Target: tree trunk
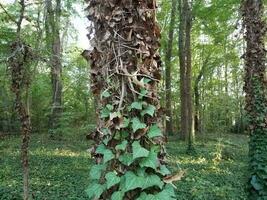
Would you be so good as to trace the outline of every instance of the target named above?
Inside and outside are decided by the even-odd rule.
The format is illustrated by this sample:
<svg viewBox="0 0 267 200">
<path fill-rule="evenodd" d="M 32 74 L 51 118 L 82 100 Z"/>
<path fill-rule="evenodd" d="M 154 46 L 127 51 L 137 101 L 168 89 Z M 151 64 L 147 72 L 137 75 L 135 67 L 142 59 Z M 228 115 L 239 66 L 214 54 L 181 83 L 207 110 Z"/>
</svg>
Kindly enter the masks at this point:
<svg viewBox="0 0 267 200">
<path fill-rule="evenodd" d="M 52 91 L 52 103 L 51 107 L 50 126 L 51 132 L 52 134 L 59 128 L 60 124 L 60 118 L 63 110 L 62 105 L 62 73 L 61 50 L 60 27 L 61 5 L 61 0 L 56 0 L 56 5 L 54 10 L 51 0 L 46 0 L 46 9 L 47 13 L 46 20 L 46 34 L 47 44 L 50 54 L 51 77 Z"/>
<path fill-rule="evenodd" d="M 87 190 L 90 199 L 118 199 L 133 200 L 139 198 L 159 198 L 163 196 L 167 199 L 176 200 L 171 184 L 166 184 L 165 176 L 170 173 L 165 165 L 164 137 L 160 128 L 162 114 L 159 109 L 160 105 L 157 90 L 157 86 L 161 77 L 161 63 L 158 49 L 159 45 L 160 30 L 156 22 L 156 2 L 152 0 L 131 1 L 133 0 L 115 1 L 105 0 L 107 1 L 89 1 L 89 19 L 92 23 L 94 31 L 94 42 L 92 51 L 86 51 L 82 54 L 91 61 L 92 91 L 99 101 L 100 117 L 96 131 L 88 136 L 96 142 L 91 150 L 91 154 L 96 163 L 91 170 L 91 183 Z"/>
<path fill-rule="evenodd" d="M 200 112 L 201 108 L 200 107 L 200 88 L 199 90 L 201 80 L 204 74 L 204 65 L 202 65 L 201 69 L 195 81 L 194 90 L 194 94 L 195 108 L 194 119 L 194 123 L 195 133 L 201 133 L 201 127 Z"/>
<path fill-rule="evenodd" d="M 186 80 L 185 78 L 186 84 L 186 99 L 187 109 L 188 115 L 187 113 L 188 121 L 188 149 L 189 151 L 193 150 L 194 136 L 195 138 L 193 125 L 194 125 L 193 121 L 193 117 L 192 92 L 192 71 L 191 52 L 191 38 L 192 18 L 191 7 L 188 0 L 184 0 L 185 18 L 185 48 L 186 54 L 185 52 L 186 60 Z"/>
<path fill-rule="evenodd" d="M 180 72 L 180 88 L 181 108 L 181 139 L 184 140 L 185 140 L 187 135 L 188 135 L 188 123 L 187 108 L 186 104 L 187 100 L 186 89 L 186 73 L 185 54 L 185 48 L 184 50 L 185 42 L 185 14 L 183 2 L 182 0 L 179 0 L 179 14 L 180 18 L 179 31 L 179 52 Z"/>
<path fill-rule="evenodd" d="M 21 7 L 18 21 L 17 22 L 17 33 L 16 31 L 17 36 L 16 41 L 11 44 L 11 51 L 14 55 L 8 59 L 8 64 L 11 70 L 11 89 L 15 96 L 15 108 L 18 114 L 20 120 L 21 126 L 22 143 L 21 148 L 21 154 L 23 174 L 23 200 L 29 200 L 29 165 L 28 152 L 30 137 L 31 129 L 31 125 L 29 109 L 29 95 L 28 93 L 30 85 L 31 78 L 29 69 L 30 63 L 33 59 L 33 54 L 31 48 L 26 44 L 22 42 L 21 35 L 21 28 L 22 22 L 25 16 L 25 10 L 26 6 L 24 0 L 20 0 L 19 3 Z M 23 99 L 23 94 L 25 94 L 26 100 L 24 103 Z"/>
<path fill-rule="evenodd" d="M 192 81 L 191 46 L 191 38 L 192 18 L 191 7 L 188 0 L 180 0 L 180 15 L 179 38 L 179 48 L 180 70 L 180 80 L 181 102 L 181 133 L 182 139 L 187 139 L 188 145 L 189 150 L 193 148 L 194 134 L 193 122 L 192 87 Z"/>
<path fill-rule="evenodd" d="M 166 129 L 165 131 L 167 135 L 172 135 L 173 133 L 173 122 L 172 107 L 171 82 L 171 69 L 172 65 L 171 63 L 173 44 L 174 32 L 174 28 L 176 16 L 177 6 L 177 0 L 172 0 L 171 20 L 170 23 L 168 42 L 166 54 L 165 65 L 166 63 L 165 77 L 166 81 L 165 79 L 166 85 L 165 83 L 166 97 L 166 120 L 165 125 L 166 123 Z"/>
<path fill-rule="evenodd" d="M 246 43 L 245 64 L 245 81 L 246 103 L 246 111 L 250 136 L 249 148 L 250 166 L 249 192 L 250 191 L 249 199 L 267 199 L 267 185 L 266 183 L 267 171 L 263 169 L 267 169 L 267 94 L 266 60 L 266 51 L 264 45 L 264 41 L 266 34 L 266 22 L 264 22 L 263 17 L 264 10 L 263 1 L 259 0 L 244 0 L 242 5 L 244 27 L 246 31 L 245 36 Z"/>
</svg>

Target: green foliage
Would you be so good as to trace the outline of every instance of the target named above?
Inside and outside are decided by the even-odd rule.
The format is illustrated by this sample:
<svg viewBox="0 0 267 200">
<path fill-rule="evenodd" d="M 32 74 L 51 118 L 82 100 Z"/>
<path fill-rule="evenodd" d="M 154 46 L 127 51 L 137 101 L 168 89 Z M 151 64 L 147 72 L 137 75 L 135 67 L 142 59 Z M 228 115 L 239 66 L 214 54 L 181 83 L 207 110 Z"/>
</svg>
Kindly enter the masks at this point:
<svg viewBox="0 0 267 200">
<path fill-rule="evenodd" d="M 133 158 L 134 159 L 143 157 L 147 157 L 149 155 L 149 151 L 142 147 L 138 141 L 136 141 L 132 144 Z"/>
<path fill-rule="evenodd" d="M 149 136 L 150 138 L 162 136 L 162 134 L 160 128 L 156 125 L 152 125 L 149 130 L 148 134 L 148 138 Z"/>
<path fill-rule="evenodd" d="M 101 146 L 100 144 L 96 150 L 96 153 L 102 154 L 104 159 L 103 160 L 104 164 L 105 163 L 109 161 L 115 157 L 111 150 L 107 149 L 105 145 L 103 144 L 101 144 Z"/>
<path fill-rule="evenodd" d="M 195 146 L 198 150 L 196 155 L 190 156 L 185 153 L 186 145 L 184 142 L 170 142 L 167 148 L 170 155 L 169 160 L 169 164 L 172 169 L 176 170 L 178 164 L 180 168 L 188 170 L 185 177 L 180 181 L 176 183 L 178 197 L 172 199 L 183 200 L 205 200 L 209 199 L 220 200 L 247 200 L 246 186 L 247 176 L 247 155 L 248 149 L 247 144 L 248 140 L 246 136 L 226 135 L 220 141 L 224 148 L 233 153 L 233 159 L 223 159 L 215 165 L 213 161 L 215 157 L 216 146 L 219 142 L 216 136 L 208 136 L 204 140 L 199 139 Z M 60 200 L 73 199 L 85 200 L 88 199 L 85 186 L 88 184 L 90 176 L 97 177 L 101 176 L 105 177 L 103 165 L 98 168 L 92 166 L 85 150 L 89 144 L 86 143 L 81 135 L 70 138 L 68 134 L 62 138 L 62 141 L 49 140 L 46 135 L 33 134 L 30 149 L 32 158 L 30 167 L 31 171 L 31 188 L 35 195 L 36 199 L 56 199 Z M 1 166 L 0 171 L 0 200 L 21 200 L 22 184 L 21 179 L 22 173 L 20 169 L 20 154 L 18 150 L 18 145 L 20 137 L 16 136 L 0 140 L 0 154 L 5 156 L 0 157 Z M 134 174 L 130 174 L 130 178 L 134 177 L 134 179 L 141 177 L 142 181 L 147 180 L 156 187 L 161 187 L 160 182 L 156 181 L 158 178 L 150 176 L 143 170 L 140 170 Z M 125 193 L 121 190 L 112 194 L 112 200 L 121 200 Z M 139 198 L 157 198 L 158 194 L 143 194 Z M 168 195 L 161 195 L 160 200 L 167 199 Z M 165 186 L 166 190 L 172 190 L 172 186 Z M 90 167 L 90 174 L 88 172 Z"/>
<path fill-rule="evenodd" d="M 137 117 L 134 118 L 131 120 L 132 124 L 132 128 L 134 132 L 135 132 L 140 129 L 146 128 L 146 124 L 141 122 L 139 119 L 140 118 L 135 118 Z"/>
<path fill-rule="evenodd" d="M 88 198 L 86 193 L 84 192 L 88 183 L 89 177 L 89 171 L 91 163 L 89 161 L 87 152 L 85 151 L 89 144 L 84 139 L 84 135 L 77 133 L 75 135 L 65 134 L 61 140 L 50 140 L 47 134 L 39 134 L 33 133 L 30 144 L 30 153 L 31 157 L 30 162 L 30 171 L 31 193 L 34 194 L 35 199 L 54 199 L 61 200 L 72 199 L 87 200 Z M 22 200 L 22 177 L 20 147 L 20 142 L 21 138 L 18 134 L 17 136 L 11 136 L 0 140 L 0 161 L 1 165 L 0 170 L 0 200 Z"/>
<path fill-rule="evenodd" d="M 108 172 L 105 176 L 107 183 L 106 182 L 107 186 L 107 190 L 108 189 L 117 184 L 120 183 L 120 176 L 119 178 L 115 172 Z"/>
</svg>

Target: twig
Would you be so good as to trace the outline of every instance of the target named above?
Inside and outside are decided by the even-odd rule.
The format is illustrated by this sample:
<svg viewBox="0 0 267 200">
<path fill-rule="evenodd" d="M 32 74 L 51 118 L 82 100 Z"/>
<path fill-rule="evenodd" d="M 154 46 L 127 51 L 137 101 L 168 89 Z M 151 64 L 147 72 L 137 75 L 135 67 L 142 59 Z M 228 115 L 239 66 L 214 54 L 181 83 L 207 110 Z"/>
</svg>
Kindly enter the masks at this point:
<svg viewBox="0 0 267 200">
<path fill-rule="evenodd" d="M 16 24 L 18 23 L 7 11 L 1 3 L 0 2 L 0 6 L 6 14 L 10 19 L 10 20 Z"/>
</svg>

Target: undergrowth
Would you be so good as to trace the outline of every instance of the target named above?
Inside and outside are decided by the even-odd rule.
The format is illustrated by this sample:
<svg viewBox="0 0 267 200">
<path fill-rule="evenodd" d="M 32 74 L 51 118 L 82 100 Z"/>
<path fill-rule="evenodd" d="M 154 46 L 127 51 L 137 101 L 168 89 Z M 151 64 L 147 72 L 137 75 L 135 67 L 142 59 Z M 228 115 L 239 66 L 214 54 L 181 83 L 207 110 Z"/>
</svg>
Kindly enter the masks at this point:
<svg viewBox="0 0 267 200">
<path fill-rule="evenodd" d="M 182 180 L 176 183 L 178 200 L 237 200 L 246 199 L 247 163 L 247 137 L 238 135 L 225 135 L 220 138 L 218 137 L 209 135 L 206 139 L 199 139 L 195 146 L 197 154 L 191 155 L 186 155 L 186 143 L 174 141 L 174 138 L 170 138 L 167 146 L 170 165 L 173 171 L 180 170 L 186 170 L 186 173 Z M 80 136 L 72 137 L 66 136 L 59 140 L 51 140 L 45 135 L 33 134 L 30 147 L 30 163 L 31 191 L 33 199 L 42 200 L 79 200 L 88 199 L 84 191 L 87 187 L 89 183 L 90 157 L 86 151 L 90 146 L 84 138 Z M 22 174 L 20 158 L 20 136 L 14 136 L 6 138 L 0 140 L 0 200 L 21 200 L 22 186 Z"/>
</svg>

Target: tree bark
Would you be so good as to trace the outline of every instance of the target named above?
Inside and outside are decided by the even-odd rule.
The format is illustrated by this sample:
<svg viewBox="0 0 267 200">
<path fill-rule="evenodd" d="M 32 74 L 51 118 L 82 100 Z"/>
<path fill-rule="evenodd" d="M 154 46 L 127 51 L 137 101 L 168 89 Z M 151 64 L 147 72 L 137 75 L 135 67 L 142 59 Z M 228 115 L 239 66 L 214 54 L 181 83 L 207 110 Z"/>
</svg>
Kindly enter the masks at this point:
<svg viewBox="0 0 267 200">
<path fill-rule="evenodd" d="M 173 124 L 172 105 L 172 98 L 171 87 L 172 89 L 171 82 L 171 69 L 172 65 L 171 63 L 173 44 L 174 32 L 174 28 L 176 16 L 177 6 L 177 0 L 172 0 L 171 18 L 169 31 L 168 38 L 168 42 L 167 46 L 165 63 L 166 67 L 165 74 L 165 86 L 166 94 L 165 92 L 166 106 L 166 119 L 165 123 L 166 125 L 166 129 L 165 131 L 167 135 L 172 135 L 173 133 Z"/>
<path fill-rule="evenodd" d="M 104 0 L 106 1 L 89 1 L 88 18 L 92 23 L 94 43 L 92 51 L 84 51 L 83 55 L 91 62 L 92 91 L 99 102 L 100 114 L 97 129 L 87 137 L 95 141 L 95 144 L 91 150 L 91 155 L 96 161 L 91 171 L 92 177 L 91 184 L 86 191 L 90 198 L 97 199 L 118 199 L 131 200 L 141 198 L 160 198 L 161 192 L 165 190 L 164 196 L 168 199 L 176 199 L 173 192 L 169 192 L 171 186 L 163 181 L 166 174 L 156 170 L 165 167 L 164 137 L 160 128 L 162 114 L 157 91 L 158 84 L 161 77 L 161 63 L 158 49 L 159 45 L 160 30 L 156 22 L 156 0 L 146 0 L 134 1 L 130 0 L 118 1 Z M 111 173 L 115 176 L 116 183 L 107 189 L 106 181 Z M 146 179 L 153 176 L 157 181 L 148 187 Z M 99 178 L 95 177 L 94 169 L 101 169 Z M 97 192 L 91 188 L 97 188 L 102 190 Z M 136 179 L 145 181 L 142 183 Z M 158 187 L 158 183 L 163 187 Z"/>
<path fill-rule="evenodd" d="M 62 58 L 61 54 L 62 50 L 61 50 L 60 27 L 61 5 L 61 0 L 56 0 L 56 5 L 53 10 L 52 0 L 46 0 L 46 11 L 47 13 L 45 25 L 46 29 L 46 35 L 47 45 L 49 50 L 50 56 L 51 77 L 52 93 L 51 111 L 50 122 L 50 127 L 52 135 L 60 125 L 60 118 L 63 110 L 62 105 L 62 65 L 61 58 Z"/>
<path fill-rule="evenodd" d="M 242 6 L 244 27 L 246 31 L 245 35 L 246 45 L 246 52 L 244 56 L 245 60 L 245 80 L 246 104 L 245 108 L 248 121 L 248 127 L 250 136 L 249 149 L 249 154 L 250 160 L 249 167 L 250 171 L 249 190 L 249 199 L 267 199 L 267 186 L 266 182 L 267 170 L 263 170 L 267 168 L 267 94 L 266 59 L 266 51 L 264 41 L 266 37 L 266 23 L 264 20 L 264 6 L 262 0 L 244 0 Z"/>
<path fill-rule="evenodd" d="M 193 124 L 194 126 L 193 119 L 193 111 L 192 92 L 192 75 L 191 46 L 191 36 L 192 20 L 192 16 L 191 7 L 188 0 L 184 0 L 185 18 L 185 24 L 186 22 L 185 29 L 185 48 L 186 54 L 185 52 L 186 60 L 186 79 L 185 77 L 186 85 L 186 99 L 187 109 L 188 115 L 187 113 L 188 121 L 188 149 L 189 151 L 193 150 L 194 136 L 195 138 Z"/>
<path fill-rule="evenodd" d="M 179 52 L 180 72 L 180 88 L 181 108 L 181 120 L 180 124 L 181 128 L 181 135 L 180 135 L 182 140 L 185 140 L 187 135 L 188 135 L 188 119 L 187 106 L 186 83 L 186 73 L 185 54 L 185 32 L 185 12 L 184 7 L 183 0 L 179 0 L 179 14 L 180 18 L 179 31 L 179 45 L 178 43 L 179 48 Z"/>
<path fill-rule="evenodd" d="M 28 93 L 30 85 L 31 78 L 29 70 L 29 65 L 33 58 L 33 54 L 30 47 L 26 44 L 22 42 L 21 33 L 22 26 L 22 22 L 25 16 L 25 10 L 26 6 L 24 0 L 20 0 L 19 3 L 21 7 L 20 10 L 19 18 L 17 22 L 17 30 L 16 34 L 17 36 L 16 41 L 11 44 L 11 51 L 15 54 L 9 58 L 8 63 L 10 67 L 11 71 L 11 82 L 12 80 L 11 89 L 15 96 L 15 108 L 18 114 L 20 120 L 21 126 L 22 143 L 21 148 L 21 154 L 23 174 L 23 200 L 29 200 L 29 165 L 28 152 L 30 137 L 31 129 L 31 125 L 28 100 L 30 99 Z M 24 103 L 23 96 L 24 92 L 26 99 Z"/>
</svg>

